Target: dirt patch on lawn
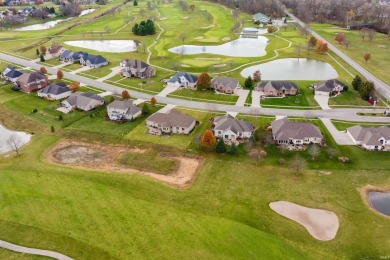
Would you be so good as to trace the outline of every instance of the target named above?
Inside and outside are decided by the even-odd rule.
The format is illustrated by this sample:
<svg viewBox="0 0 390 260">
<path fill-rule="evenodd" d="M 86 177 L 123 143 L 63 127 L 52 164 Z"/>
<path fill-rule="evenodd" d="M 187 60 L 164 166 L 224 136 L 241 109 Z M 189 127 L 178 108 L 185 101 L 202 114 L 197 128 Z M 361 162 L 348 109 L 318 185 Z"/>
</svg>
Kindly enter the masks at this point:
<svg viewBox="0 0 390 260">
<path fill-rule="evenodd" d="M 186 20 L 190 17 L 187 16 L 182 18 L 184 20 Z"/>
<path fill-rule="evenodd" d="M 210 24 L 212 25 L 202 27 L 200 28 L 205 29 L 213 28 L 217 25 L 213 24 Z"/>
<path fill-rule="evenodd" d="M 184 67 L 189 68 L 190 66 L 186 64 L 181 64 L 181 67 Z"/>
<path fill-rule="evenodd" d="M 215 64 L 217 65 L 213 65 L 213 67 L 224 67 L 227 65 L 225 64 Z"/>
<path fill-rule="evenodd" d="M 201 157 L 169 155 L 165 154 L 163 156 L 173 159 L 177 162 L 176 170 L 168 175 L 164 175 L 154 172 L 135 169 L 130 168 L 118 163 L 117 158 L 122 154 L 126 152 L 137 153 L 146 153 L 148 149 L 133 147 L 111 145 L 96 143 L 89 143 L 80 141 L 68 140 L 63 140 L 48 150 L 45 154 L 48 161 L 57 164 L 66 165 L 78 168 L 86 169 L 90 169 L 108 172 L 126 173 L 133 174 L 133 173 L 146 175 L 179 188 L 182 188 L 191 184 L 192 184 L 203 164 L 204 161 Z"/>
<path fill-rule="evenodd" d="M 162 17 L 158 20 L 164 21 L 162 20 L 167 20 L 167 17 Z"/>
<path fill-rule="evenodd" d="M 200 37 L 196 37 L 193 39 L 198 40 L 204 39 L 204 37 L 202 36 L 198 36 Z"/>
<path fill-rule="evenodd" d="M 385 45 L 377 45 L 378 48 L 387 48 L 387 46 Z"/>
<path fill-rule="evenodd" d="M 228 41 L 232 38 L 228 37 L 225 37 L 221 39 L 224 41 Z"/>
</svg>

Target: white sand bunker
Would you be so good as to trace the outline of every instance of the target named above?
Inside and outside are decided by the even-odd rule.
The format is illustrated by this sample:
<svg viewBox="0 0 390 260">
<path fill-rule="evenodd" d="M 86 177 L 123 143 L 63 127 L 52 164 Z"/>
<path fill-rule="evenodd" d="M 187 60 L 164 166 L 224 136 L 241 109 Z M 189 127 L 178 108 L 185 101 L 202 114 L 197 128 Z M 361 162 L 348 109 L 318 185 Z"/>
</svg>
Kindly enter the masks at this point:
<svg viewBox="0 0 390 260">
<path fill-rule="evenodd" d="M 385 45 L 377 45 L 378 48 L 387 48 L 387 46 Z"/>
<path fill-rule="evenodd" d="M 315 239 L 319 240 L 326 241 L 334 239 L 337 233 L 339 226 L 338 218 L 335 213 L 330 211 L 312 208 L 301 206 L 297 204 L 285 201 L 279 201 L 275 202 L 272 202 L 269 204 L 270 208 L 279 214 L 285 217 L 295 221 L 304 226 L 307 230 Z"/>
<path fill-rule="evenodd" d="M 216 26 L 215 24 L 211 24 L 211 25 L 203 27 L 200 28 L 204 29 L 207 29 L 212 28 Z"/>
<path fill-rule="evenodd" d="M 227 65 L 225 64 L 215 64 L 217 65 L 213 65 L 213 67 L 224 67 Z"/>
<path fill-rule="evenodd" d="M 228 37 L 225 37 L 221 39 L 224 41 L 228 41 L 232 38 Z"/>
<path fill-rule="evenodd" d="M 184 20 L 186 20 L 190 17 L 187 16 L 182 18 Z"/>
<path fill-rule="evenodd" d="M 198 36 L 200 37 L 196 37 L 193 39 L 198 40 L 204 39 L 204 37 L 202 36 Z"/>
<path fill-rule="evenodd" d="M 167 17 L 162 17 L 158 20 L 164 21 L 162 20 L 167 20 Z"/>
<path fill-rule="evenodd" d="M 197 60 L 219 60 L 222 58 L 208 58 L 202 57 L 204 58 L 201 57 L 195 58 Z"/>
<path fill-rule="evenodd" d="M 185 68 L 191 67 L 189 65 L 185 64 L 181 64 L 181 67 L 187 67 Z"/>
</svg>

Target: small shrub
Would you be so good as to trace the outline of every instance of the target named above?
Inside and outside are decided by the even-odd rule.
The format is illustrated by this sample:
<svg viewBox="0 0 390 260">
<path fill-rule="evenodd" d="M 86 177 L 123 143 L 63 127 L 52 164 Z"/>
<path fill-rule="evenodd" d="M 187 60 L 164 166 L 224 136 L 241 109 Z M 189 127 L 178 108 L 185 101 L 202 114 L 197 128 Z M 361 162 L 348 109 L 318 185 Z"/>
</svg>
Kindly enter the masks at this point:
<svg viewBox="0 0 390 260">
<path fill-rule="evenodd" d="M 58 117 L 58 120 L 61 121 L 63 120 L 63 115 L 61 113 Z"/>
<path fill-rule="evenodd" d="M 32 113 L 37 113 L 38 111 L 36 108 L 32 110 Z"/>
<path fill-rule="evenodd" d="M 279 164 L 280 165 L 284 165 L 286 162 L 287 161 L 283 158 L 281 158 L 278 160 Z"/>
<path fill-rule="evenodd" d="M 344 163 L 349 163 L 350 161 L 351 160 L 347 157 L 338 157 L 338 161 Z"/>
<path fill-rule="evenodd" d="M 54 133 L 55 131 L 55 130 L 54 126 L 51 126 L 51 133 Z"/>
<path fill-rule="evenodd" d="M 263 150 L 261 150 L 259 154 L 261 157 L 266 157 L 267 156 L 267 152 Z"/>
</svg>

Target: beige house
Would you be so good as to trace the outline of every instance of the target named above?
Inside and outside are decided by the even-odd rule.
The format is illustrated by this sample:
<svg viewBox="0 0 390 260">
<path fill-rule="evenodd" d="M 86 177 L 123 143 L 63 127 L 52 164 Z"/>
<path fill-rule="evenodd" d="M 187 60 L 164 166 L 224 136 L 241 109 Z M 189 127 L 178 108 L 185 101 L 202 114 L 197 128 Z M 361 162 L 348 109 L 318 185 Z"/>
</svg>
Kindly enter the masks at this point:
<svg viewBox="0 0 390 260">
<path fill-rule="evenodd" d="M 247 139 L 251 137 L 255 130 L 254 125 L 249 122 L 243 120 L 239 120 L 234 118 L 230 115 L 223 116 L 219 116 L 214 119 L 213 123 L 213 127 L 214 135 L 217 137 L 232 141 L 243 139 Z"/>
<path fill-rule="evenodd" d="M 157 135 L 168 134 L 189 134 L 195 127 L 196 123 L 196 119 L 173 109 L 166 113 L 161 113 L 157 112 L 150 116 L 146 121 L 146 125 L 148 128 L 148 133 Z"/>
<path fill-rule="evenodd" d="M 264 93 L 264 96 L 277 97 L 290 96 L 288 95 L 293 96 L 297 94 L 298 92 L 298 87 L 296 83 L 288 81 L 266 81 L 262 82 L 259 82 L 256 86 L 254 90 L 257 91 Z"/>
<path fill-rule="evenodd" d="M 219 92 L 227 94 L 234 94 L 239 86 L 239 82 L 236 80 L 232 78 L 228 77 L 222 77 L 220 78 L 213 78 L 211 81 L 211 88 L 212 88 Z"/>
<path fill-rule="evenodd" d="M 299 146 L 305 144 L 321 144 L 324 138 L 319 128 L 311 123 L 299 122 L 291 122 L 287 117 L 282 119 L 276 120 L 271 123 L 273 140 L 277 143 L 281 145 L 290 145 Z"/>
<path fill-rule="evenodd" d="M 347 133 L 354 143 L 355 145 L 360 146 L 365 149 L 369 150 L 390 151 L 390 128 L 386 126 L 382 126 L 377 128 L 369 127 L 370 128 L 365 128 L 359 125 L 347 128 Z"/>
</svg>

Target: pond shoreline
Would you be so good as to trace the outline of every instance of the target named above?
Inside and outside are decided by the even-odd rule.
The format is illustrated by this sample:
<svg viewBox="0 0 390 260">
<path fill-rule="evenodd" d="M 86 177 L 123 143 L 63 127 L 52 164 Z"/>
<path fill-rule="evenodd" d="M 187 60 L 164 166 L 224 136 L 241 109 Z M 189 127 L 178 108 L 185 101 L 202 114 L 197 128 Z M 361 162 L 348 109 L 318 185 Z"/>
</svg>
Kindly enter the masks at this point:
<svg viewBox="0 0 390 260">
<path fill-rule="evenodd" d="M 388 216 L 380 212 L 374 208 L 369 198 L 369 193 L 372 192 L 379 192 L 390 193 L 390 186 L 377 186 L 369 185 L 369 184 L 359 189 L 358 187 L 358 191 L 362 197 L 364 202 L 369 209 L 377 214 L 378 214 L 387 218 L 390 219 L 390 216 Z"/>
</svg>

